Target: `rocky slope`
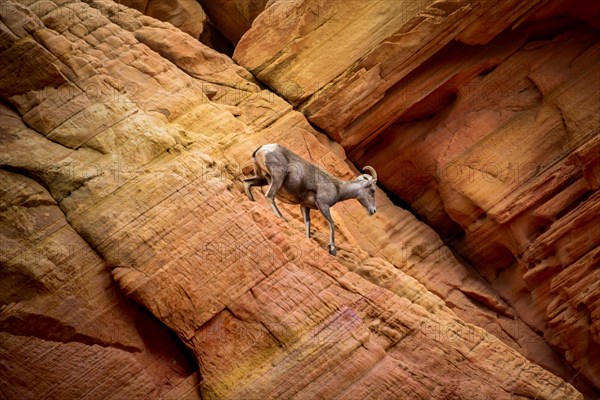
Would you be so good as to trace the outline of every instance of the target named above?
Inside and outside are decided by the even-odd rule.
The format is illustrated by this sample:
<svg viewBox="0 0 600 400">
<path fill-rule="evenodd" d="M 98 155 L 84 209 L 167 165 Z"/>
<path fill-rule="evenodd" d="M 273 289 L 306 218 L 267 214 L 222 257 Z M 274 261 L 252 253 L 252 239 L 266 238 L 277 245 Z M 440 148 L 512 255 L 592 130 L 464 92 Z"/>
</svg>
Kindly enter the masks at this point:
<svg viewBox="0 0 600 400">
<path fill-rule="evenodd" d="M 196 0 L 171 0 L 167 1 L 145 0 L 121 0 L 116 2 L 135 9 L 149 16 L 169 23 L 187 33 L 194 38 L 200 38 L 201 34 L 208 28 L 208 19 L 201 5 Z"/>
<path fill-rule="evenodd" d="M 175 28 L 107 0 L 81 2 L 7 1 L 1 8 L 0 62 L 2 199 L 0 210 L 2 307 L 0 311 L 0 387 L 7 398 L 198 398 L 256 399 L 271 398 L 486 398 L 584 398 L 570 383 L 589 389 L 484 279 L 456 257 L 431 228 L 391 202 L 383 192 L 378 192 L 378 214 L 369 218 L 356 201 L 334 206 L 339 252 L 335 259 L 326 252 L 327 232 L 322 218 L 314 216 L 314 239 L 305 239 L 299 211 L 286 206 L 284 213 L 293 217 L 288 225 L 275 218 L 265 201 L 248 202 L 239 183 L 250 166 L 250 153 L 261 143 L 280 142 L 346 180 L 357 173 L 346 159 L 344 149 L 316 131 L 287 101 L 262 87 L 249 72 Z M 575 288 L 574 275 L 566 274 L 560 288 Z M 569 305 L 557 300 L 557 312 Z"/>
<path fill-rule="evenodd" d="M 292 2 L 294 13 L 275 20 L 260 15 L 235 50 L 234 59 L 304 112 L 309 121 L 340 143 L 357 165 L 373 165 L 379 172 L 381 183 L 429 224 L 493 286 L 514 312 L 596 387 L 600 388 L 599 284 L 600 206 L 600 89 L 600 7 L 597 2 L 534 1 L 530 2 L 415 1 L 410 3 L 381 1 L 345 3 L 310 0 Z M 415 275 L 421 282 L 433 290 L 437 283 Z M 538 351 L 531 349 L 523 353 L 534 360 Z"/>
<path fill-rule="evenodd" d="M 269 0 L 200 0 L 202 7 L 210 17 L 211 21 L 220 32 L 233 44 L 237 44 L 241 38 L 251 26 L 254 19 L 264 11 Z M 273 12 L 274 8 L 270 8 L 271 18 L 278 18 Z"/>
<path fill-rule="evenodd" d="M 119 0 L 115 2 L 137 10 L 150 17 L 169 23 L 187 33 L 192 37 L 199 40 L 206 45 L 223 53 L 231 54 L 233 49 L 230 39 L 226 38 L 221 31 L 227 35 L 228 30 L 222 28 L 223 17 L 211 5 L 215 4 L 219 8 L 217 4 L 213 2 L 205 3 L 213 18 L 209 19 L 202 6 L 197 0 Z M 240 21 L 247 21 L 243 18 L 255 17 L 254 13 L 247 16 L 243 12 L 244 8 L 236 7 L 235 3 L 228 2 L 225 6 L 232 8 L 232 12 L 237 10 L 236 18 L 224 20 L 230 24 Z M 249 22 L 247 27 L 243 24 L 237 29 L 242 33 L 250 27 Z M 259 4 L 255 11 L 264 9 Z"/>
</svg>

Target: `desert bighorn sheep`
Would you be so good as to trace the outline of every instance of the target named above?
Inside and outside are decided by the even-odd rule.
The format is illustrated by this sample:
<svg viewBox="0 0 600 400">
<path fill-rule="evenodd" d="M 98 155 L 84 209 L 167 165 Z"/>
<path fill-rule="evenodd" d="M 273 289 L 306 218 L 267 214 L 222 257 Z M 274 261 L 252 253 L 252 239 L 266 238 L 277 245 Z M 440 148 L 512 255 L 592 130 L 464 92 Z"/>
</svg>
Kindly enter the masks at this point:
<svg viewBox="0 0 600 400">
<path fill-rule="evenodd" d="M 265 144 L 253 152 L 254 166 L 256 177 L 243 180 L 246 194 L 250 200 L 255 201 L 251 191 L 251 187 L 269 185 L 266 195 L 272 209 L 277 216 L 285 220 L 275 202 L 275 197 L 288 204 L 299 204 L 306 225 L 306 236 L 310 238 L 310 209 L 318 209 L 329 223 L 330 231 L 329 251 L 332 255 L 336 254 L 334 239 L 334 225 L 329 208 L 339 201 L 355 198 L 367 209 L 370 216 L 376 212 L 375 199 L 375 191 L 377 179 L 377 175 L 374 169 L 368 166 L 364 168 L 370 174 L 363 174 L 351 181 L 344 181 L 336 178 L 315 165 L 303 159 L 288 149 L 278 144 Z"/>
</svg>

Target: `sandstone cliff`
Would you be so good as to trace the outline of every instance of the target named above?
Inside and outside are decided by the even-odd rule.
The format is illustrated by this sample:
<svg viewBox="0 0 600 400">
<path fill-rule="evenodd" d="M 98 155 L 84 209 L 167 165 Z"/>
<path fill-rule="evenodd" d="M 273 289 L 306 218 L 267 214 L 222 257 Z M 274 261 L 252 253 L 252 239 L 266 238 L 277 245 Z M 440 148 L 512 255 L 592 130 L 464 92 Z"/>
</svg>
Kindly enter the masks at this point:
<svg viewBox="0 0 600 400">
<path fill-rule="evenodd" d="M 500 267 L 469 257 L 484 278 L 451 251 L 434 230 L 378 192 L 378 214 L 369 218 L 356 201 L 334 206 L 334 218 L 338 227 L 338 258 L 326 253 L 327 231 L 322 219 L 314 217 L 315 240 L 304 239 L 302 220 L 296 207 L 284 207 L 291 223 L 278 221 L 264 201 L 252 203 L 245 198 L 240 181 L 250 165 L 250 153 L 260 144 L 278 141 L 345 180 L 356 174 L 344 148 L 355 162 L 375 162 L 386 154 L 375 147 L 395 149 L 393 159 L 401 162 L 403 144 L 383 146 L 384 133 L 400 123 L 394 118 L 358 151 L 312 117 L 305 96 L 266 90 L 261 81 L 278 90 L 276 81 L 316 67 L 300 57 L 317 43 L 294 47 L 280 67 L 291 68 L 286 73 L 259 71 L 241 57 L 260 41 L 264 11 L 235 50 L 243 68 L 178 29 L 107 0 L 83 1 L 9 1 L 1 6 L 0 65 L 1 221 L 0 389 L 7 398 L 218 398 L 222 399 L 307 398 L 537 399 L 584 398 L 570 383 L 589 394 L 591 389 L 578 372 L 594 383 L 593 358 L 598 341 L 595 314 L 583 319 L 572 313 L 596 312 L 597 296 L 593 281 L 598 255 L 585 244 L 567 248 L 558 240 L 593 222 L 594 194 L 572 207 L 532 245 L 522 250 L 541 260 L 548 249 L 562 250 L 550 260 L 562 261 L 586 251 L 569 269 L 542 265 L 546 273 L 517 274 L 525 264 L 516 261 L 499 274 Z M 489 222 L 463 226 L 475 200 L 452 186 L 462 201 L 449 210 L 461 210 L 465 220 L 453 220 L 447 231 L 431 220 L 444 238 L 456 229 L 482 229 L 488 251 L 514 232 L 485 209 Z M 345 19 L 343 6 L 326 12 L 327 3 L 319 3 L 319 12 L 301 12 L 310 2 L 297 2 L 299 27 L 291 34 L 310 39 L 310 32 Z M 583 144 L 566 152 L 570 166 L 587 166 L 578 185 L 597 184 L 593 135 L 578 134 Z M 522 186 L 536 196 L 548 189 L 548 214 L 574 197 L 553 178 L 541 187 Z M 535 290 L 537 310 L 525 312 L 518 301 Z M 551 102 L 572 105 L 565 89 L 552 91 Z M 383 180 L 394 176 L 393 164 L 377 163 Z M 482 249 L 468 238 L 452 244 L 468 257 L 468 245 Z M 388 17 L 395 12 L 373 1 L 373 14 Z M 575 108 L 573 120 L 585 125 L 589 109 Z M 592 94 L 584 67 L 578 92 Z M 358 51 L 376 50 L 381 38 L 375 36 Z M 482 187 L 480 195 L 501 196 L 497 188 Z M 308 120 L 327 131 L 342 147 L 314 129 Z M 545 337 L 555 349 L 571 351 L 565 361 L 548 346 Z M 541 330 L 532 319 L 554 316 Z M 473 147 L 486 151 L 483 139 L 473 136 Z M 427 100 L 412 112 L 438 106 Z M 549 314 L 537 312 L 546 302 L 552 302 Z M 421 128 L 412 124 L 407 137 L 415 137 Z M 589 27 L 576 28 L 595 41 Z M 576 68 L 579 64 L 565 59 L 563 68 Z M 559 89 L 570 79 L 549 81 Z M 340 66 L 331 69 L 331 89 Z M 404 46 L 417 46 L 417 39 L 409 37 Z M 441 126 L 454 120 L 446 111 Z M 279 17 L 268 20 L 277 24 L 289 20 Z M 405 198 L 424 218 L 428 215 Z M 540 98 L 532 107 L 546 107 Z M 468 78 L 452 80 L 466 86 Z M 487 151 L 497 150 L 492 139 Z"/>
<path fill-rule="evenodd" d="M 305 113 L 309 121 L 340 143 L 357 165 L 372 165 L 378 170 L 382 184 L 438 232 L 444 240 L 471 263 L 528 326 L 542 335 L 546 341 L 596 387 L 600 387 L 599 287 L 600 203 L 600 87 L 600 7 L 597 2 L 532 1 L 472 2 L 421 1 L 409 2 L 332 2 L 316 1 L 294 1 L 293 12 L 274 19 L 261 15 L 237 47 L 233 58 Z M 413 275 L 432 290 L 438 283 Z M 535 360 L 539 353 L 531 348 L 523 353 Z"/>
<path fill-rule="evenodd" d="M 207 17 L 201 5 L 196 0 L 170 0 L 166 1 L 146 0 L 120 0 L 116 2 L 135 9 L 149 16 L 162 21 L 168 22 L 178 28 L 195 38 L 200 38 L 201 34 L 207 29 L 208 22 Z"/>
</svg>

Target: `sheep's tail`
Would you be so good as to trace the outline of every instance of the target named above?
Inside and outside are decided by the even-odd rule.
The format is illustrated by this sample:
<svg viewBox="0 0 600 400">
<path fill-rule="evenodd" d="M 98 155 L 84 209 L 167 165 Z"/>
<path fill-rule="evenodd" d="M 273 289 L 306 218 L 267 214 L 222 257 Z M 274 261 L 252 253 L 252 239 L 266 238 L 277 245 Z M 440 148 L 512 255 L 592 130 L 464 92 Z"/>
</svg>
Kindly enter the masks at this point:
<svg viewBox="0 0 600 400">
<path fill-rule="evenodd" d="M 255 158 L 256 153 L 262 148 L 262 145 L 260 146 L 252 153 L 252 157 Z"/>
</svg>

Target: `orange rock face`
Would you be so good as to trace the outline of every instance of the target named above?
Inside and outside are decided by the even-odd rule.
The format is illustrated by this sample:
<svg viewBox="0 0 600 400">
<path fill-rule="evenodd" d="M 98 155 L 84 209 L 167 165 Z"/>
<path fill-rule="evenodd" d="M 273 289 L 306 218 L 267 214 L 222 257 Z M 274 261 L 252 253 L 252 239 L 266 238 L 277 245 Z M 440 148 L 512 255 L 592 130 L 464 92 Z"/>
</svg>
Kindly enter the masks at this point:
<svg viewBox="0 0 600 400">
<path fill-rule="evenodd" d="M 199 38 L 205 29 L 208 22 L 207 17 L 201 5 L 196 0 L 170 0 L 166 1 L 146 0 L 120 0 L 116 2 L 127 6 L 137 10 L 149 16 L 157 19 L 161 21 L 168 22 L 195 38 Z"/>
<path fill-rule="evenodd" d="M 178 339 L 147 312 L 126 298 L 113 281 L 103 259 L 68 224 L 63 213 L 45 188 L 23 175 L 2 170 L 0 226 L 2 242 L 0 281 L 1 286 L 0 339 L 0 355 L 2 375 L 0 389 L 5 397 L 12 399 L 102 397 L 125 398 L 177 398 L 182 393 L 190 393 L 190 398 L 199 398 L 195 387 L 198 379 L 195 360 L 191 359 Z M 3 111 L 3 144 L 9 130 L 13 132 L 28 128 L 19 124 L 7 130 L 8 118 L 15 116 Z"/>
<path fill-rule="evenodd" d="M 264 11 L 269 0 L 201 0 L 202 7 L 210 17 L 211 21 L 222 34 L 233 43 L 236 44 L 244 34 L 251 26 L 254 19 Z M 279 18 L 275 15 L 274 18 Z"/>
<path fill-rule="evenodd" d="M 595 387 L 600 389 L 600 340 L 598 336 L 598 280 L 600 149 L 599 33 L 600 9 L 595 2 L 568 3 L 559 1 L 458 3 L 421 1 L 408 6 L 400 2 L 322 2 L 316 1 L 294 1 L 294 14 L 274 21 L 261 14 L 237 47 L 233 58 L 303 111 L 309 120 L 342 145 L 357 165 L 374 165 L 384 186 L 410 207 L 472 264 L 529 327 L 543 334 L 544 339 Z"/>
<path fill-rule="evenodd" d="M 91 0 L 84 2 L 9 1 L 2 5 L 0 32 L 0 155 L 1 175 L 0 232 L 2 236 L 0 332 L 0 389 L 7 398 L 202 398 L 206 399 L 371 398 L 584 399 L 571 382 L 587 393 L 590 389 L 530 326 L 529 315 L 502 298 L 527 278 L 489 283 L 455 256 L 433 229 L 393 203 L 382 190 L 377 193 L 378 213 L 370 218 L 356 201 L 334 206 L 339 257 L 327 254 L 328 235 L 324 219 L 314 216 L 314 238 L 306 239 L 298 207 L 281 207 L 290 220 L 289 225 L 276 218 L 259 194 L 257 203 L 247 201 L 240 181 L 251 165 L 250 153 L 261 144 L 277 141 L 345 180 L 356 176 L 343 148 L 312 128 L 307 119 L 286 100 L 263 88 L 248 71 L 178 30 L 111 1 Z M 571 319 L 571 311 L 585 312 L 578 302 L 594 303 L 596 292 L 589 290 L 598 254 L 591 251 L 569 269 L 553 274 L 551 286 L 538 285 L 540 302 L 551 299 L 553 347 L 588 337 L 587 350 L 593 346 L 593 325 L 586 319 Z M 562 230 L 546 230 L 528 257 L 541 257 L 572 230 L 567 223 Z M 375 1 L 363 10 L 384 20 L 393 12 Z M 591 369 L 578 347 L 566 362 Z M 578 253 L 587 247 L 574 245 L 554 255 L 559 261 Z M 581 146 L 577 160 L 593 165 L 594 153 Z M 311 13 L 304 13 L 296 33 L 310 32 Z M 254 73 L 261 79 L 276 82 L 277 72 Z M 239 46 L 260 28 L 260 15 Z M 593 194 L 581 206 L 594 211 Z M 391 176 L 386 166 L 378 165 L 384 176 Z M 553 179 L 534 193 L 552 187 Z M 381 43 L 379 31 L 370 45 Z M 558 222 L 578 215 L 566 213 Z"/>
</svg>

